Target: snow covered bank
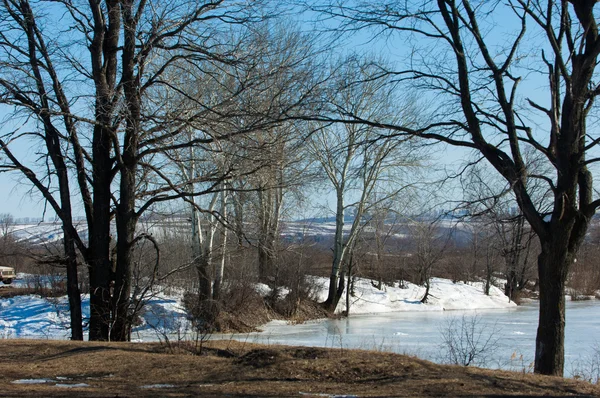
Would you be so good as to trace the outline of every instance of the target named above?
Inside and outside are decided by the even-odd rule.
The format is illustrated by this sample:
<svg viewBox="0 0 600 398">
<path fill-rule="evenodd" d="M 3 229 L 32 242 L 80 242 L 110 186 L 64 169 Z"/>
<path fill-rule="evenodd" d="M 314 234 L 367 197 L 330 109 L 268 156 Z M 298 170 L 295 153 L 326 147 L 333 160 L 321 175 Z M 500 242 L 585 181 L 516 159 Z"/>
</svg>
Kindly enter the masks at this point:
<svg viewBox="0 0 600 398">
<path fill-rule="evenodd" d="M 453 283 L 448 279 L 432 278 L 429 301 L 425 304 L 420 302 L 426 288 L 406 282 L 405 288 L 385 286 L 381 291 L 375 288 L 370 280 L 357 278 L 351 300 L 350 314 L 371 314 L 408 311 L 441 311 L 446 310 L 508 308 L 516 306 L 497 288 L 492 286 L 489 297 L 484 294 L 482 283 Z M 39 296 L 31 295 L 0 299 L 0 338 L 35 338 L 66 339 L 70 336 L 67 298 L 43 298 Z M 158 293 L 147 303 L 139 325 L 134 328 L 132 338 L 139 341 L 157 340 L 168 334 L 182 336 L 189 332 L 189 326 L 181 300 L 184 292 L 174 292 L 170 294 Z M 317 300 L 324 301 L 327 294 L 327 279 L 314 277 L 313 282 L 317 287 L 315 294 Z M 89 296 L 85 294 L 82 298 L 84 318 L 89 316 Z M 268 294 L 269 288 L 265 285 L 257 285 L 257 290 L 264 295 Z M 336 312 L 345 311 L 345 297 L 340 301 Z M 281 295 L 287 294 L 288 289 L 281 289 Z"/>
<path fill-rule="evenodd" d="M 516 306 L 515 302 L 510 302 L 501 290 L 494 286 L 490 287 L 490 295 L 484 295 L 483 282 L 475 282 L 467 284 L 460 282 L 454 283 L 448 279 L 432 278 L 428 301 L 424 303 L 420 302 L 425 293 L 425 288 L 405 281 L 403 289 L 396 286 L 392 287 L 386 285 L 380 290 L 374 287 L 371 280 L 359 278 L 355 281 L 354 294 L 350 299 L 350 314 L 370 314 L 406 311 L 432 311 L 490 309 L 511 308 Z M 314 278 L 314 281 L 319 287 L 316 293 L 318 301 L 325 301 L 327 294 L 328 278 Z M 340 313 L 346 310 L 345 294 L 335 311 Z"/>
<path fill-rule="evenodd" d="M 58 298 L 45 298 L 35 295 L 29 295 L 0 299 L 0 338 L 66 339 L 70 338 L 68 301 L 66 296 Z M 189 330 L 188 322 L 179 297 L 169 296 L 161 293 L 153 297 L 145 308 L 140 324 L 133 328 L 132 339 L 140 341 L 155 341 L 167 334 L 182 334 Z M 89 295 L 82 295 L 82 310 L 84 319 L 89 317 Z"/>
</svg>

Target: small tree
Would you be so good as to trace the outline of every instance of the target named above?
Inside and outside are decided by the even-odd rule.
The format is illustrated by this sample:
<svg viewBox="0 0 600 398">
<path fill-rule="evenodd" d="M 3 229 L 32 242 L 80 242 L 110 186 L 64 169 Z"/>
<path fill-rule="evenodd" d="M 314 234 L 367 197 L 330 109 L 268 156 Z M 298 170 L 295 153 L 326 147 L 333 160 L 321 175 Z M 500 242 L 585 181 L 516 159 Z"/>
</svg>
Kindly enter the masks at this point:
<svg viewBox="0 0 600 398">
<path fill-rule="evenodd" d="M 411 146 L 406 142 L 398 140 L 377 140 L 377 133 L 373 128 L 354 124 L 324 124 L 322 128 L 313 134 L 309 142 L 312 155 L 322 168 L 324 179 L 332 187 L 336 197 L 335 208 L 335 229 L 332 265 L 327 299 L 323 305 L 332 312 L 336 307 L 343 293 L 344 281 L 340 277 L 345 263 L 359 233 L 365 224 L 364 216 L 378 203 L 396 196 L 406 186 L 401 168 L 414 166 L 416 162 Z M 387 95 L 381 83 L 373 84 L 372 76 L 377 71 L 368 64 L 352 57 L 344 61 L 333 83 L 330 102 L 336 106 L 339 114 L 351 113 L 366 118 L 389 117 L 393 98 Z M 361 81 L 355 84 L 348 84 L 356 75 L 361 76 Z M 407 106 L 407 117 L 414 117 L 411 109 Z M 344 226 L 347 221 L 352 225 L 346 231 Z"/>
<path fill-rule="evenodd" d="M 499 348 L 499 338 L 494 327 L 483 324 L 482 318 L 479 315 L 469 316 L 464 315 L 460 318 L 452 317 L 440 328 L 440 332 L 442 339 L 442 361 L 448 363 L 457 365 L 468 366 L 472 365 L 479 366 L 484 366 L 489 365 L 489 360 Z"/>
<path fill-rule="evenodd" d="M 441 260 L 451 240 L 452 232 L 443 231 L 439 224 L 440 220 L 432 222 L 419 221 L 413 222 L 411 226 L 412 238 L 414 240 L 416 261 L 415 268 L 417 275 L 417 284 L 424 286 L 426 290 L 421 300 L 422 304 L 428 301 L 433 273 L 434 266 Z"/>
</svg>

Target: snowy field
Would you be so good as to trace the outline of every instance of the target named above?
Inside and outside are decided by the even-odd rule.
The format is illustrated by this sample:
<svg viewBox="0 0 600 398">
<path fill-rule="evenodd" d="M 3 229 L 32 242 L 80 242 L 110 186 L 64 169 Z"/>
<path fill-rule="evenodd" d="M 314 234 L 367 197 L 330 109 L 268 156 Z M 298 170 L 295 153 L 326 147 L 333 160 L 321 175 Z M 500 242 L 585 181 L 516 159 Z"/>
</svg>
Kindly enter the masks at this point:
<svg viewBox="0 0 600 398">
<path fill-rule="evenodd" d="M 493 287 L 490 296 L 483 295 L 483 287 L 481 283 L 466 284 L 454 283 L 446 279 L 432 278 L 429 303 L 423 304 L 419 302 L 424 293 L 424 288 L 409 283 L 403 288 L 386 286 L 383 290 L 375 289 L 370 280 L 358 279 L 355 285 L 355 296 L 351 298 L 351 314 L 374 314 L 395 312 L 494 309 L 515 307 L 499 289 Z M 51 298 L 44 298 L 34 295 L 0 299 L 0 338 L 33 338 L 66 339 L 70 337 L 67 297 Z M 147 305 L 141 319 L 141 323 L 135 327 L 132 338 L 138 341 L 155 341 L 161 339 L 166 335 L 179 337 L 189 334 L 189 326 L 182 303 L 182 292 L 172 291 L 168 293 L 156 292 Z M 324 301 L 326 297 L 327 278 L 314 278 L 314 282 L 319 287 L 316 292 L 317 300 Z M 23 286 L 27 276 L 21 273 L 12 285 L 3 287 L 5 289 Z M 82 296 L 84 317 L 89 317 L 89 295 Z M 257 285 L 257 292 L 266 295 L 269 289 L 266 285 Z M 341 299 L 337 312 L 345 311 L 345 299 Z"/>
</svg>

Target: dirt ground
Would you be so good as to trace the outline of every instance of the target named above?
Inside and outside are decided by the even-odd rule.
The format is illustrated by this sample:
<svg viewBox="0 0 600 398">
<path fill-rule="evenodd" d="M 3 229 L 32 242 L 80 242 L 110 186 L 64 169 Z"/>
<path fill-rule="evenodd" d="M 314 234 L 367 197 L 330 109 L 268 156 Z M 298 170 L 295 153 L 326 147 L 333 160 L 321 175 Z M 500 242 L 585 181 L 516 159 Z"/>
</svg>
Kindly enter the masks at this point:
<svg viewBox="0 0 600 398">
<path fill-rule="evenodd" d="M 421 397 L 444 396 L 502 396 L 511 395 L 534 396 L 600 396 L 600 387 L 579 381 L 517 373 L 450 366 L 444 366 L 402 355 L 367 351 L 277 346 L 262 346 L 230 341 L 213 342 L 203 347 L 201 355 L 192 355 L 188 346 L 133 343 L 100 343 L 36 340 L 4 340 L 4 345 L 0 353 L 1 396 L 28 397 L 52 396 L 71 397 L 132 397 L 137 396 L 164 397 L 203 396 L 265 397 L 284 396 L 322 397 L 327 396 L 417 396 Z"/>
</svg>

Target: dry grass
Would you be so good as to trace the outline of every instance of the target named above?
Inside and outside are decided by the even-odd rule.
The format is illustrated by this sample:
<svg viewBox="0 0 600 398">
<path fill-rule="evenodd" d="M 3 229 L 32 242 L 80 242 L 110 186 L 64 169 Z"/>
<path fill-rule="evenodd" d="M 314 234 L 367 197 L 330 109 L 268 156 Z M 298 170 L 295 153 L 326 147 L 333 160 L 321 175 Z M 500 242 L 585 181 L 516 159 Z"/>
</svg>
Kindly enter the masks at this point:
<svg viewBox="0 0 600 398">
<path fill-rule="evenodd" d="M 274 346 L 260 346 L 229 341 L 210 342 L 201 356 L 190 355 L 183 347 L 167 349 L 157 344 L 113 343 L 89 343 L 62 341 L 20 340 L 6 340 L 0 355 L 0 372 L 3 382 L 2 396 L 30 397 L 35 396 L 97 397 L 164 396 L 168 397 L 229 395 L 234 396 L 289 396 L 331 394 L 367 396 L 460 396 L 551 395 L 555 396 L 576 395 L 592 396 L 600 394 L 600 390 L 597 386 L 573 380 L 516 373 L 439 365 L 402 355 L 364 351 Z M 14 380 L 48 379 L 44 384 L 15 384 Z M 56 384 L 82 384 L 87 387 L 69 388 Z"/>
</svg>

